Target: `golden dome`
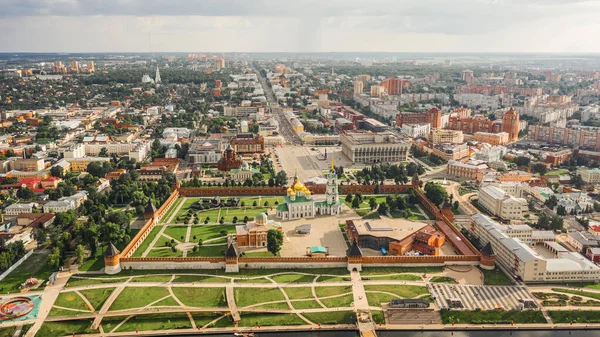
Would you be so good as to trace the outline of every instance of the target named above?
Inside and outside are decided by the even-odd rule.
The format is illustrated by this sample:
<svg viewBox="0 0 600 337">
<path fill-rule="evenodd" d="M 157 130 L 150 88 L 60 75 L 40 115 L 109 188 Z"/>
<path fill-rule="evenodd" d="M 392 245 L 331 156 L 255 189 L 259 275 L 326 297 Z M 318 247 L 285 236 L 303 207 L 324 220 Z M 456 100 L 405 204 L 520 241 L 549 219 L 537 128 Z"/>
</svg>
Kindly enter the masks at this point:
<svg viewBox="0 0 600 337">
<path fill-rule="evenodd" d="M 289 194 L 289 196 L 294 197 L 296 196 L 296 193 L 293 191 L 292 190 Z"/>
<path fill-rule="evenodd" d="M 293 191 L 291 187 L 288 187 L 287 192 L 289 193 Z"/>
<path fill-rule="evenodd" d="M 305 194 L 308 196 L 312 195 L 311 194 L 311 192 L 307 189 L 306 188 Z"/>
<path fill-rule="evenodd" d="M 294 185 L 294 187 L 293 185 L 294 190 L 299 191 L 303 190 L 305 188 L 303 184 L 301 182 L 297 181 Z"/>
</svg>

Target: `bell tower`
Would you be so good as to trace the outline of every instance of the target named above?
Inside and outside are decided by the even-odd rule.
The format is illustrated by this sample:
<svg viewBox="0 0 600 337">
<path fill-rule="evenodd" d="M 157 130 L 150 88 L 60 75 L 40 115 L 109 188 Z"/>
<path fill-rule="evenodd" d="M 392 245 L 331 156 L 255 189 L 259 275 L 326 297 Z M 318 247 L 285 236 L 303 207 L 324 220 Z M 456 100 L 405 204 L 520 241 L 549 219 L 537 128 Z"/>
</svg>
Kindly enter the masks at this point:
<svg viewBox="0 0 600 337">
<path fill-rule="evenodd" d="M 335 172 L 334 159 L 332 156 L 331 167 L 330 171 L 327 176 L 326 196 L 326 200 L 327 204 L 331 205 L 336 204 L 339 200 L 337 175 Z"/>
</svg>

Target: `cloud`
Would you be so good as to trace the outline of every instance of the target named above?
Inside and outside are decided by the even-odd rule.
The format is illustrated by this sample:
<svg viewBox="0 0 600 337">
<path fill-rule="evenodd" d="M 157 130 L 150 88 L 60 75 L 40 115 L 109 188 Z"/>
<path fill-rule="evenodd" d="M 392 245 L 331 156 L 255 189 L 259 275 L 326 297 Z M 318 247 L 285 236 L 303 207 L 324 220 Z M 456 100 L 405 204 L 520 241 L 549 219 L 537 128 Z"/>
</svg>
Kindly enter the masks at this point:
<svg viewBox="0 0 600 337">
<path fill-rule="evenodd" d="M 580 50 L 599 51 L 600 45 L 590 43 L 589 34 L 600 30 L 597 18 L 600 13 L 600 2 L 575 0 L 286 0 L 0 0 L 0 29 L 11 34 L 0 34 L 0 49 L 13 51 L 148 51 L 148 34 L 152 35 L 154 51 L 192 51 L 196 50 L 235 51 L 564 51 Z"/>
</svg>

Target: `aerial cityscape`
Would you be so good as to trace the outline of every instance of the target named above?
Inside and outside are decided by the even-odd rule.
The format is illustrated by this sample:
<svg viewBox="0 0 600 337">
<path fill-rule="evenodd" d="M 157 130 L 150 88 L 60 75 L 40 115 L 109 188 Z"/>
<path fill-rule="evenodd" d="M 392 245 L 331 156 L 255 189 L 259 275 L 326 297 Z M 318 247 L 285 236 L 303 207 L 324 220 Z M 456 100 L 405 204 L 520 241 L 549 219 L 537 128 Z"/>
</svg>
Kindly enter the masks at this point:
<svg viewBox="0 0 600 337">
<path fill-rule="evenodd" d="M 453 336 L 484 337 L 499 332 L 517 336 L 595 336 L 600 328 L 600 50 L 577 32 L 594 32 L 600 7 L 590 2 L 462 1 L 457 7 L 469 15 L 480 14 L 472 23 L 481 25 L 481 32 L 468 34 L 451 19 L 440 19 L 437 26 L 418 22 L 459 10 L 441 1 L 436 9 L 405 0 L 405 11 L 388 1 L 337 3 L 249 1 L 114 1 L 98 3 L 42 1 L 38 4 L 7 1 L 0 25 L 5 28 L 0 49 L 0 337 L 127 336 Z M 536 15 L 537 28 L 511 17 L 502 35 L 493 26 L 503 24 L 498 15 L 518 9 L 522 15 Z M 564 29 L 556 43 L 542 37 L 558 30 Z M 438 39 L 442 32 L 454 40 L 452 46 Z M 515 27 L 531 33 L 528 45 Z M 360 28 L 378 33 L 371 42 Z M 398 14 L 402 23 L 392 27 L 390 17 Z M 547 23 L 552 17 L 564 20 L 564 26 Z M 312 18 L 308 7 L 323 6 Z M 19 20 L 36 21 L 30 25 L 19 25 Z"/>
</svg>

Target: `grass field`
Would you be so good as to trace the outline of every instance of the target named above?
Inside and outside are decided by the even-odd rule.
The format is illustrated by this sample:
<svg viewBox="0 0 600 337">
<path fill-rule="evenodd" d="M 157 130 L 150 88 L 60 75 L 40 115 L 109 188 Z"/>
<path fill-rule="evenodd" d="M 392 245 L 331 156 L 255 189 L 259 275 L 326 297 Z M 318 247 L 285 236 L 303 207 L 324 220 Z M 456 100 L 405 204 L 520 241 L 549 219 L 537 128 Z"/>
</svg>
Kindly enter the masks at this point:
<svg viewBox="0 0 600 337">
<path fill-rule="evenodd" d="M 284 288 L 284 290 L 289 298 L 290 300 L 299 299 L 314 299 L 311 288 L 307 287 L 286 287 L 288 288 Z"/>
<path fill-rule="evenodd" d="M 169 220 L 172 215 L 174 211 L 180 205 L 183 200 L 182 198 L 178 198 L 167 211 L 164 216 L 163 216 L 159 222 L 159 223 L 163 223 Z"/>
<path fill-rule="evenodd" d="M 591 292 L 585 291 L 568 289 L 560 288 L 552 288 L 553 291 L 557 292 L 570 294 L 592 298 L 599 300 L 600 300 L 600 293 Z"/>
<path fill-rule="evenodd" d="M 169 296 L 169 292 L 167 288 L 159 287 L 145 287 L 141 288 L 137 287 L 126 287 L 119 295 L 115 301 L 114 301 L 109 310 L 118 310 L 136 308 L 141 308 L 164 297 Z"/>
<path fill-rule="evenodd" d="M 541 311 L 459 311 L 445 310 L 440 312 L 443 324 L 450 324 L 453 322 L 456 324 L 509 324 L 513 322 L 520 324 L 547 323 Z"/>
<path fill-rule="evenodd" d="M 146 315 L 134 316 L 121 325 L 115 332 L 129 332 L 138 330 L 141 331 L 178 329 L 191 328 L 191 322 L 185 313 L 173 313 L 171 314 L 166 314 Z M 110 331 L 114 328 L 127 317 L 114 317 L 103 319 L 102 324 L 104 331 Z"/>
<path fill-rule="evenodd" d="M 320 304 L 315 300 L 303 300 L 301 301 L 297 301 L 291 302 L 294 308 L 297 309 L 307 309 L 322 308 Z"/>
<path fill-rule="evenodd" d="M 108 246 L 109 245 L 105 243 L 97 248 L 95 256 L 89 258 L 77 269 L 80 271 L 98 271 L 104 268 L 104 253 Z M 116 248 L 122 251 L 126 246 L 129 242 L 123 242 L 116 245 Z M 131 229 L 130 236 L 132 239 L 139 231 L 139 229 Z"/>
<path fill-rule="evenodd" d="M 227 303 L 225 295 L 225 288 L 191 288 L 173 287 L 172 290 L 176 297 L 187 306 L 198 307 L 223 307 L 227 306 Z"/>
<path fill-rule="evenodd" d="M 135 282 L 133 283 L 140 282 L 169 282 L 172 277 L 171 275 L 147 275 L 149 276 L 144 276 L 134 277 L 131 282 Z"/>
<path fill-rule="evenodd" d="M 56 306 L 75 309 L 79 310 L 92 311 L 85 302 L 79 295 L 74 292 L 64 292 L 59 294 L 54 304 Z"/>
<path fill-rule="evenodd" d="M 25 282 L 28 278 L 33 277 L 42 280 L 47 281 L 54 270 L 48 263 L 48 254 L 34 253 L 18 267 L 0 282 L 0 293 L 6 293 L 19 292 L 20 285 Z"/>
<path fill-rule="evenodd" d="M 142 257 L 142 255 L 145 251 L 150 245 L 156 236 L 160 231 L 162 228 L 162 226 L 155 226 L 148 235 L 145 239 L 136 250 L 133 255 L 133 257 Z"/>
<path fill-rule="evenodd" d="M 422 281 L 422 279 L 420 276 L 409 274 L 396 274 L 394 275 L 384 275 L 380 276 L 374 275 L 372 276 L 362 277 L 363 280 L 399 280 L 418 281 Z"/>
<path fill-rule="evenodd" d="M 197 252 L 189 251 L 187 255 L 189 257 L 203 256 L 207 257 L 214 256 L 224 256 L 225 251 L 227 250 L 227 245 L 225 244 L 221 244 L 223 245 L 211 246 L 202 246 L 198 248 Z"/>
<path fill-rule="evenodd" d="M 381 275 L 396 274 L 405 273 L 424 274 L 428 274 L 439 273 L 443 272 L 444 267 L 396 267 L 392 268 L 376 267 L 365 267 L 361 272 L 361 276 L 372 276 Z"/>
<path fill-rule="evenodd" d="M 310 275 L 290 274 L 281 274 L 283 275 L 278 275 L 271 277 L 271 279 L 278 283 L 311 283 L 315 277 L 314 275 Z"/>
<path fill-rule="evenodd" d="M 571 310 L 569 311 L 550 311 L 548 312 L 551 318 L 554 323 L 571 323 L 569 322 L 578 323 L 600 323 L 600 311 L 583 311 L 577 310 L 575 311 Z"/>
<path fill-rule="evenodd" d="M 343 294 L 350 293 L 352 292 L 352 287 L 350 286 L 332 286 L 330 287 L 316 287 L 315 290 L 316 295 L 320 298 L 325 297 Z"/>
<path fill-rule="evenodd" d="M 457 281 L 454 279 L 450 277 L 440 276 L 435 276 L 430 279 L 430 282 L 437 283 L 456 284 L 457 284 Z"/>
<path fill-rule="evenodd" d="M 87 334 L 92 332 L 90 329 L 92 322 L 91 320 L 71 320 L 73 321 L 57 322 L 45 322 L 41 327 L 36 336 L 53 337 L 60 337 L 74 334 L 78 335 L 83 334 Z"/>
<path fill-rule="evenodd" d="M 241 313 L 241 320 L 238 325 L 243 327 L 266 326 L 279 326 L 302 325 L 306 325 L 307 323 L 296 315 L 294 314 L 273 314 L 263 313 Z"/>
<path fill-rule="evenodd" d="M 353 311 L 333 311 L 331 312 L 308 313 L 304 313 L 303 316 L 309 320 L 315 323 L 322 324 L 354 324 L 355 320 L 355 315 Z"/>
<path fill-rule="evenodd" d="M 365 291 L 379 291 L 384 292 L 391 293 L 403 298 L 413 298 L 421 295 L 428 294 L 427 288 L 423 286 L 403 285 L 365 285 Z"/>
<path fill-rule="evenodd" d="M 340 307 L 350 307 L 354 300 L 353 295 L 352 293 L 349 294 L 337 297 L 330 298 L 324 299 L 320 299 L 321 303 L 322 303 L 327 307 L 331 308 Z"/>
<path fill-rule="evenodd" d="M 174 253 L 171 248 L 165 248 L 163 249 L 152 249 L 148 252 L 147 257 L 182 257 L 184 252 L 177 250 Z"/>
<path fill-rule="evenodd" d="M 275 301 L 279 301 L 286 300 L 280 289 L 275 288 L 253 288 L 249 289 L 243 288 L 235 288 L 235 297 L 236 303 L 239 308 L 244 307 L 256 304 Z"/>
<path fill-rule="evenodd" d="M 490 271 L 488 270 L 480 269 L 483 274 L 484 278 L 484 284 L 487 285 L 513 285 L 513 282 L 508 278 L 504 272 L 497 268 L 494 268 L 496 269 Z"/>
</svg>

